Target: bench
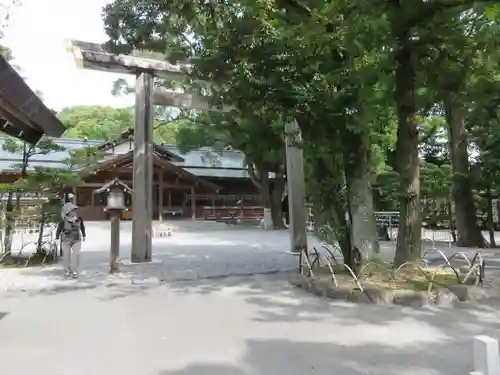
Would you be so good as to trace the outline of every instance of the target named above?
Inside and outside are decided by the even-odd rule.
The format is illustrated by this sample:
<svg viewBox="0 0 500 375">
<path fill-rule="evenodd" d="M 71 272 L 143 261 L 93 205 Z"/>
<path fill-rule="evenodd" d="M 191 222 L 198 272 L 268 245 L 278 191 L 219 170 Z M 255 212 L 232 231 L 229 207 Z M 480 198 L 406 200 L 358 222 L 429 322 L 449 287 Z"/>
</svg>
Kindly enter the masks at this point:
<svg viewBox="0 0 500 375">
<path fill-rule="evenodd" d="M 171 237 L 172 235 L 173 230 L 171 226 L 166 224 L 158 224 L 154 226 L 153 227 L 153 237 Z"/>
</svg>

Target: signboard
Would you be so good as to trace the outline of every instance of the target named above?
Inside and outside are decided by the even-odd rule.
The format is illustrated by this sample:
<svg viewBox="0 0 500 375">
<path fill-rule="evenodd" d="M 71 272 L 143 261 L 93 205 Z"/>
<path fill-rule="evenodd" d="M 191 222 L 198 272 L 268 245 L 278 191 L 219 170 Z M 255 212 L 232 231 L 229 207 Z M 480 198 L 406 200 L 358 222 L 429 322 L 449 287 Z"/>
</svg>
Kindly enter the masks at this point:
<svg viewBox="0 0 500 375">
<path fill-rule="evenodd" d="M 397 212 L 376 212 L 375 214 L 377 225 L 382 226 L 393 227 L 397 227 L 399 224 L 399 213 Z"/>
</svg>

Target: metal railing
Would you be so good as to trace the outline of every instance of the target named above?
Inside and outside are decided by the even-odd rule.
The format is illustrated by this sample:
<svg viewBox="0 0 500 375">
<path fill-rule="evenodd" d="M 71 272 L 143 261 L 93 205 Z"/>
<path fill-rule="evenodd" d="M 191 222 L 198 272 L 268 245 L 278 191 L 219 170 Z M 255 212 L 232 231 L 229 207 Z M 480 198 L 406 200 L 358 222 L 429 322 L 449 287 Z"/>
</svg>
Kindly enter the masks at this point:
<svg viewBox="0 0 500 375">
<path fill-rule="evenodd" d="M 42 235 L 41 244 L 41 248 L 38 250 L 38 241 L 40 233 L 39 228 L 39 224 L 35 222 L 27 222 L 15 226 L 13 236 L 18 235 L 20 242 L 20 246 L 12 249 L 9 255 L 5 251 L 0 252 L 0 262 L 2 262 L 7 255 L 19 260 L 25 260 L 25 266 L 28 266 L 29 263 L 36 254 L 43 254 L 43 258 L 41 264 L 43 264 L 50 259 L 56 259 L 58 256 L 58 245 L 55 239 L 55 224 L 50 223 L 45 225 Z"/>
</svg>

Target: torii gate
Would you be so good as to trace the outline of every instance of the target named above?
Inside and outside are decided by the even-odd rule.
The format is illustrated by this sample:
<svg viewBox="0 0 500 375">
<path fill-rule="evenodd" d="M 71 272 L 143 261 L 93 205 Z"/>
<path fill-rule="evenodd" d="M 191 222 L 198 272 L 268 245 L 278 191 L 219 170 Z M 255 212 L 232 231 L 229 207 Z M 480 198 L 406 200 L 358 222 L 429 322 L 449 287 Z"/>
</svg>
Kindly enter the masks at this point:
<svg viewBox="0 0 500 375">
<path fill-rule="evenodd" d="M 190 109 L 211 110 L 227 112 L 234 108 L 230 106 L 219 108 L 212 105 L 205 99 L 195 94 L 185 94 L 163 89 L 155 89 L 153 85 L 153 77 L 157 77 L 182 82 L 192 69 L 190 65 L 173 65 L 163 59 L 163 55 L 156 53 L 135 51 L 130 55 L 116 55 L 109 52 L 100 44 L 71 40 L 68 49 L 73 55 L 79 68 L 126 74 L 136 75 L 133 172 L 133 206 L 132 251 L 131 258 L 132 262 L 150 262 L 152 255 L 152 205 L 153 168 L 152 155 L 153 133 L 153 105 L 170 106 Z M 298 253 L 307 248 L 306 221 L 304 202 L 304 178 L 302 150 L 295 143 L 301 138 L 298 123 L 294 120 L 286 124 L 287 185 L 288 189 L 291 235 L 291 252 Z"/>
</svg>

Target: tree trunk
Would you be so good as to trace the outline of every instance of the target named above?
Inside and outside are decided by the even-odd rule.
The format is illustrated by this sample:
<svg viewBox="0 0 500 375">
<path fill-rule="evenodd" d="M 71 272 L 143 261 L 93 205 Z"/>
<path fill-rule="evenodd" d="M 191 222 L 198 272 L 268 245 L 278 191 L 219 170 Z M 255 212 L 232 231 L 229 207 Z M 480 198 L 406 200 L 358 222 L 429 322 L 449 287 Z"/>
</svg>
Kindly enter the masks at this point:
<svg viewBox="0 0 500 375">
<path fill-rule="evenodd" d="M 452 98 L 447 98 L 444 103 L 445 109 L 446 120 L 448 128 L 448 142 L 453 174 L 452 185 L 452 196 L 455 209 L 455 220 L 457 232 L 457 246 L 466 247 L 478 247 L 482 248 L 486 246 L 485 240 L 477 224 L 476 208 L 473 200 L 472 187 L 469 171 L 469 164 L 467 146 L 467 135 L 465 127 L 465 120 L 466 112 L 465 108 L 457 103 Z"/>
<path fill-rule="evenodd" d="M 379 241 L 390 241 L 391 239 L 390 235 L 389 234 L 389 223 L 387 226 L 385 223 L 376 221 L 377 231 L 377 236 Z M 381 211 L 381 202 L 380 189 L 378 186 L 374 186 L 372 182 L 372 189 L 374 209 L 375 212 L 380 211 Z"/>
<path fill-rule="evenodd" d="M 5 254 L 11 254 L 12 250 L 12 246 L 13 234 L 15 222 L 13 200 L 13 192 L 9 192 L 7 197 L 6 212 L 6 223 L 4 243 L 4 250 Z"/>
<path fill-rule="evenodd" d="M 336 237 L 343 256 L 344 263 L 353 269 L 355 268 L 355 264 L 353 262 L 353 252 L 352 239 L 350 235 L 350 230 L 349 225 L 346 219 L 345 210 L 345 206 L 338 197 L 338 195 L 334 196 L 336 197 L 332 197 L 332 206 L 330 209 L 331 215 L 330 220 L 334 226 L 335 230 Z"/>
<path fill-rule="evenodd" d="M 272 202 L 270 193 L 270 189 L 271 183 L 269 177 L 269 172 L 266 170 L 261 170 L 260 176 L 261 188 L 261 193 L 263 201 L 264 211 L 264 229 L 269 229 L 273 227 L 272 216 Z"/>
<path fill-rule="evenodd" d="M 396 53 L 395 58 L 397 63 L 395 74 L 396 85 L 395 96 L 397 110 L 398 124 L 396 152 L 397 156 L 397 168 L 400 175 L 400 219 L 394 263 L 397 266 L 409 261 L 419 260 L 421 256 L 421 223 L 420 200 L 420 171 L 418 147 L 419 143 L 418 130 L 415 117 L 415 79 L 414 54 L 409 42 L 408 35 L 399 36 L 400 45 Z"/>
<path fill-rule="evenodd" d="M 272 210 L 270 191 L 270 187 L 269 172 L 262 167 L 252 166 L 249 165 L 248 169 L 249 175 L 251 180 L 254 184 L 259 190 L 261 195 L 264 209 L 264 228 L 267 229 L 273 227 L 272 218 Z M 267 217 L 266 210 L 271 210 L 271 217 Z"/>
<path fill-rule="evenodd" d="M 283 196 L 285 188 L 285 181 L 283 177 L 277 174 L 275 178 L 270 185 L 270 203 L 272 223 L 275 230 L 285 229 L 286 227 L 284 223 L 283 213 L 282 206 Z"/>
<path fill-rule="evenodd" d="M 20 192 L 16 192 L 15 206 L 14 209 L 15 214 L 16 218 L 20 217 L 21 215 L 21 194 Z"/>
<path fill-rule="evenodd" d="M 285 195 L 284 199 L 282 200 L 281 207 L 281 211 L 284 217 L 285 225 L 286 223 L 285 227 L 288 227 L 290 223 L 289 211 L 288 202 L 288 195 Z"/>
<path fill-rule="evenodd" d="M 16 193 L 15 207 L 13 201 L 13 196 L 14 192 L 10 191 L 8 194 L 6 208 L 6 224 L 4 242 L 4 252 L 7 254 L 11 254 L 12 250 L 12 246 L 14 230 L 15 226 L 16 218 L 20 213 L 21 209 L 21 196 L 19 192 Z M 21 171 L 20 169 L 21 179 L 27 175 L 27 171 L 30 153 L 33 148 L 27 146 L 26 141 L 23 146 L 23 153 Z"/>
<path fill-rule="evenodd" d="M 316 201 L 313 200 L 313 210 L 316 227 L 316 230 L 320 239 L 330 245 L 339 247 L 343 255 L 344 263 L 351 267 L 352 267 L 351 258 L 351 244 L 348 224 L 345 217 L 345 212 L 340 201 L 326 205 L 320 201 L 320 198 L 327 198 L 324 194 L 322 197 L 317 197 Z M 337 198 L 332 197 L 334 201 Z M 319 235 L 322 230 L 323 234 Z"/>
<path fill-rule="evenodd" d="M 452 203 L 448 198 L 446 205 L 447 213 L 449 222 L 449 226 L 453 241 L 453 243 L 457 243 L 457 237 L 456 233 L 455 222 L 453 212 Z"/>
<path fill-rule="evenodd" d="M 495 248 L 496 246 L 495 235 L 494 220 L 493 215 L 492 198 L 491 189 L 488 185 L 486 198 L 487 200 L 487 222 L 489 234 L 489 242 L 490 248 Z"/>
<path fill-rule="evenodd" d="M 353 268 L 351 240 L 349 233 L 349 227 L 346 218 L 346 200 L 342 191 L 343 185 L 333 182 L 319 185 L 311 195 L 313 213 L 314 217 L 316 236 L 321 240 L 334 247 L 338 246 L 342 252 L 344 263 Z M 318 181 L 325 176 L 328 176 L 329 172 L 320 157 L 313 163 L 313 177 Z"/>
<path fill-rule="evenodd" d="M 371 183 L 373 176 L 369 138 L 365 135 L 359 133 L 348 135 L 351 150 L 350 154 L 345 156 L 348 161 L 345 172 L 348 197 L 348 202 L 351 220 L 350 225 L 352 246 L 356 248 L 361 252 L 363 260 L 367 260 L 372 258 L 380 252 L 378 240 L 376 220 L 374 210 L 373 194 Z"/>
<path fill-rule="evenodd" d="M 40 219 L 39 228 L 39 232 L 37 242 L 37 253 L 41 254 L 42 252 L 43 254 L 43 247 L 42 249 L 43 243 L 43 233 L 45 225 L 46 217 L 45 213 L 43 211 Z"/>
</svg>

